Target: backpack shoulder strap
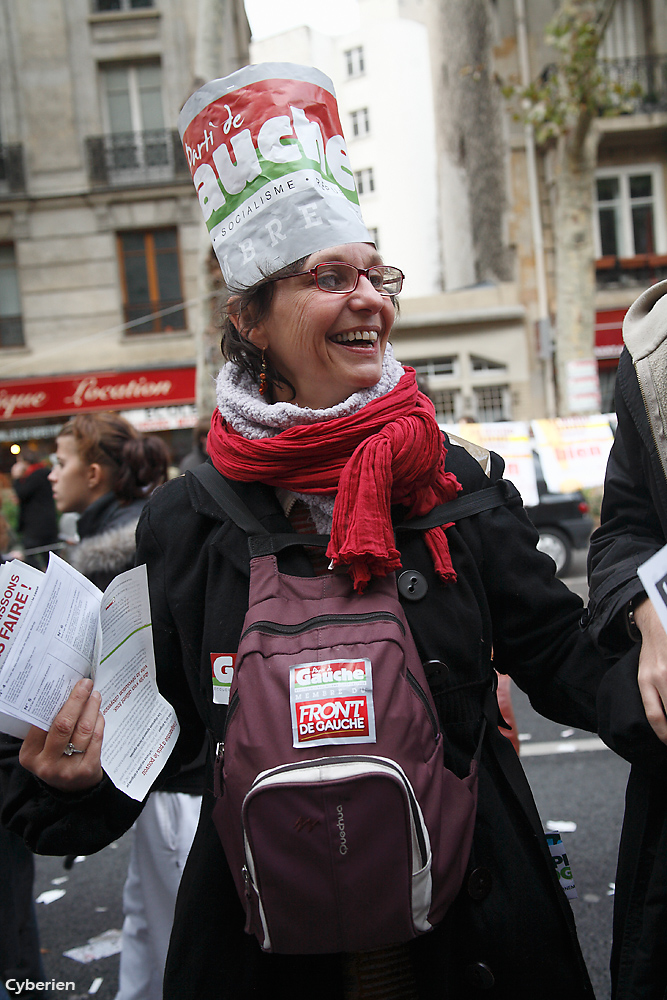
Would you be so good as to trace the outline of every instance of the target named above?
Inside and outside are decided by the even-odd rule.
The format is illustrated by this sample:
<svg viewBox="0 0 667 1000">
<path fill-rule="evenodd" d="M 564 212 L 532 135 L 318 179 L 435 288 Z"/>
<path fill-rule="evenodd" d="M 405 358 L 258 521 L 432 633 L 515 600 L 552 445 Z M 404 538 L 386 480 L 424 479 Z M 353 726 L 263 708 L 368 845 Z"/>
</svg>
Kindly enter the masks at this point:
<svg viewBox="0 0 667 1000">
<path fill-rule="evenodd" d="M 422 517 L 412 519 L 396 526 L 396 531 L 422 531 L 444 524 L 452 523 L 462 519 L 502 505 L 518 505 L 522 503 L 520 493 L 510 481 L 501 479 L 491 486 L 457 498 L 444 504 L 438 505 L 427 514 Z"/>
<path fill-rule="evenodd" d="M 234 523 L 250 536 L 255 535 L 266 535 L 270 534 L 238 496 L 222 474 L 210 463 L 206 462 L 189 470 Z"/>
<path fill-rule="evenodd" d="M 262 525 L 238 496 L 221 473 L 211 463 L 204 463 L 190 471 L 225 512 L 248 536 L 251 555 L 262 555 L 277 552 L 292 545 L 327 546 L 329 535 L 304 535 L 299 533 L 281 534 L 272 534 Z M 511 482 L 501 479 L 491 486 L 437 506 L 426 515 L 395 526 L 396 531 L 423 531 L 443 524 L 447 524 L 502 505 L 522 504 L 519 492 Z"/>
<path fill-rule="evenodd" d="M 189 470 L 232 521 L 246 533 L 251 557 L 273 554 L 295 545 L 318 546 L 326 548 L 329 541 L 329 535 L 307 535 L 299 533 L 270 533 L 259 521 L 236 493 L 222 474 L 211 464 L 207 462 Z"/>
</svg>

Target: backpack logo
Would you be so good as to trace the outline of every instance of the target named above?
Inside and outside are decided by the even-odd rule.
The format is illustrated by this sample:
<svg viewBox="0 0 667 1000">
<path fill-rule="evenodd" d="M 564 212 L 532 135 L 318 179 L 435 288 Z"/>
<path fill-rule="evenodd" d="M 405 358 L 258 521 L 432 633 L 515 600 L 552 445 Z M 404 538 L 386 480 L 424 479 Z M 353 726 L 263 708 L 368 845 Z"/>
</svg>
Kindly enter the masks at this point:
<svg viewBox="0 0 667 1000">
<path fill-rule="evenodd" d="M 371 663 L 369 659 L 322 661 L 298 664 L 290 668 L 290 704 L 294 747 L 376 742 Z"/>
<path fill-rule="evenodd" d="M 347 842 L 343 809 L 340 803 L 337 807 L 337 825 L 340 841 L 338 850 L 341 855 L 345 856 L 348 852 Z"/>
</svg>

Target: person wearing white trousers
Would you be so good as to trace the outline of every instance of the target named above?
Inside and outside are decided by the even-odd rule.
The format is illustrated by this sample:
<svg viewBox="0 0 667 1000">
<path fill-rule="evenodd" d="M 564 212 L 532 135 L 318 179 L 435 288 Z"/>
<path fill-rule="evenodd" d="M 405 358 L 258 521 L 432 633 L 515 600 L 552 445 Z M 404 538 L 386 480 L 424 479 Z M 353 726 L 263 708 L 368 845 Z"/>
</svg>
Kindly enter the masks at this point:
<svg viewBox="0 0 667 1000">
<path fill-rule="evenodd" d="M 133 828 L 133 840 L 127 877 L 123 893 L 123 909 L 124 915 L 117 1000 L 161 1000 L 163 975 L 172 926 L 176 897 L 182 873 L 198 823 L 202 796 L 178 792 L 153 792 Z"/>
</svg>

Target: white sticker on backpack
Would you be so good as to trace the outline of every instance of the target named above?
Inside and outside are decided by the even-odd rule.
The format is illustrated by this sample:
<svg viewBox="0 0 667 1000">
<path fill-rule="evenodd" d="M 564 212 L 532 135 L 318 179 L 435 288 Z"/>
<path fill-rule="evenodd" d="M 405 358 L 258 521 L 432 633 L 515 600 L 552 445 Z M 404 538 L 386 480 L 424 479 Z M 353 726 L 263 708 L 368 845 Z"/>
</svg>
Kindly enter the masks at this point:
<svg viewBox="0 0 667 1000">
<path fill-rule="evenodd" d="M 376 742 L 376 737 L 371 662 L 367 659 L 321 661 L 298 664 L 290 668 L 290 703 L 294 748 L 310 746 Z"/>
<path fill-rule="evenodd" d="M 230 691 L 233 678 L 236 655 L 232 654 L 210 653 L 212 673 L 212 684 L 213 704 L 229 705 Z"/>
</svg>

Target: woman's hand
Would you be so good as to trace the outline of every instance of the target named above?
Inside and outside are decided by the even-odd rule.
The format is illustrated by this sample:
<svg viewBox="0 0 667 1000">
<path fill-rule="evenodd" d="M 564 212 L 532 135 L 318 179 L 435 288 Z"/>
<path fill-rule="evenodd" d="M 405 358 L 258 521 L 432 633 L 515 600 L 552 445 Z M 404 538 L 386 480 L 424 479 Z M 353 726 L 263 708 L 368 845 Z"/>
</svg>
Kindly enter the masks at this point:
<svg viewBox="0 0 667 1000">
<path fill-rule="evenodd" d="M 65 792 L 78 792 L 91 789 L 103 779 L 103 772 L 100 761 L 104 719 L 100 711 L 101 694 L 93 689 L 93 680 L 84 678 L 75 685 L 69 697 L 55 718 L 48 732 L 32 726 L 22 745 L 19 757 L 22 766 L 48 785 Z M 75 749 L 69 756 L 66 751 L 70 745 Z"/>
<path fill-rule="evenodd" d="M 651 601 L 647 599 L 634 609 L 635 622 L 642 634 L 642 645 L 640 653 L 638 672 L 638 683 L 647 719 L 657 736 L 663 743 L 667 743 L 667 635 Z"/>
</svg>

